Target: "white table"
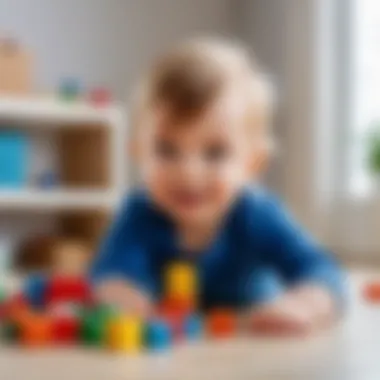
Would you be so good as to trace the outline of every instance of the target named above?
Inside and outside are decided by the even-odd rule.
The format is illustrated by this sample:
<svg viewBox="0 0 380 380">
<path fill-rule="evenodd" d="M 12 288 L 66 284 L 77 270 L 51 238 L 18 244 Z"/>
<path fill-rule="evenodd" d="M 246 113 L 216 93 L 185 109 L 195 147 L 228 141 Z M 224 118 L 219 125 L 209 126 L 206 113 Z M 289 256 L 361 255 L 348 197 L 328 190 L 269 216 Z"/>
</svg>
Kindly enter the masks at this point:
<svg viewBox="0 0 380 380">
<path fill-rule="evenodd" d="M 353 293 L 353 305 L 345 321 L 333 331 L 327 332 L 323 335 L 306 340 L 272 340 L 243 337 L 224 342 L 202 342 L 192 345 L 180 345 L 167 354 L 142 354 L 135 357 L 120 356 L 107 352 L 76 349 L 47 349 L 39 351 L 31 351 L 7 347 L 0 347 L 0 380 L 57 380 L 96 379 L 119 380 L 125 379 L 138 380 L 160 379 L 167 380 L 224 379 L 295 380 L 380 380 L 380 306 L 375 307 L 365 304 Z M 352 286 L 356 291 L 364 276 L 353 275 Z"/>
</svg>

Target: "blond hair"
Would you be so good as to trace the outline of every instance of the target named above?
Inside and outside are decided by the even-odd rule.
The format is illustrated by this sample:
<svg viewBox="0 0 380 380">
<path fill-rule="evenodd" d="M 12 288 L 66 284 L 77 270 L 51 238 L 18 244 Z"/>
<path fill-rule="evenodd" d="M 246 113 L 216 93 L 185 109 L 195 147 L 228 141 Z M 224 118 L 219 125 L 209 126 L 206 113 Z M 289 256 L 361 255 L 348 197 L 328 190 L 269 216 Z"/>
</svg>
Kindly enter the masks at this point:
<svg viewBox="0 0 380 380">
<path fill-rule="evenodd" d="M 260 128 L 257 129 L 267 131 L 272 119 L 273 107 L 273 89 L 270 82 L 259 66 L 255 59 L 244 46 L 238 43 L 223 40 L 202 38 L 188 41 L 158 59 L 138 86 L 133 98 L 132 117 L 132 129 L 136 130 L 140 128 L 150 110 L 159 105 L 167 107 L 172 122 L 179 125 L 199 116 L 226 91 L 233 87 L 238 90 L 247 104 L 247 123 Z M 272 150 L 273 142 L 271 136 L 268 140 L 268 148 Z"/>
</svg>

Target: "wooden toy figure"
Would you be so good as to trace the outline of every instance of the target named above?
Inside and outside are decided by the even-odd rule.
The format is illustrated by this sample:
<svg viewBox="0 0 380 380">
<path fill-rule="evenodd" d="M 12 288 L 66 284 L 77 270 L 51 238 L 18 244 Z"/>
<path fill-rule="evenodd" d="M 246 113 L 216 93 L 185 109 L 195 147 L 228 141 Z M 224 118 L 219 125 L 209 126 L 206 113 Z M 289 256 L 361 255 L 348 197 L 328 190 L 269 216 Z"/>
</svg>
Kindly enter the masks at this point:
<svg viewBox="0 0 380 380">
<path fill-rule="evenodd" d="M 50 309 L 58 308 L 61 309 L 65 304 L 71 306 L 85 304 L 91 301 L 91 294 L 90 287 L 86 278 L 86 270 L 89 257 L 89 251 L 84 244 L 74 241 L 64 241 L 57 244 L 53 252 L 53 262 L 51 278 L 46 287 L 45 296 L 45 304 Z"/>
<path fill-rule="evenodd" d="M 173 303 L 182 304 L 184 307 L 191 308 L 195 307 L 198 290 L 198 286 L 195 268 L 188 263 L 172 263 L 167 269 L 165 275 L 165 299 L 169 300 Z"/>
<path fill-rule="evenodd" d="M 107 345 L 110 349 L 126 353 L 135 353 L 141 350 L 143 341 L 143 326 L 142 322 L 139 318 L 132 316 L 119 316 L 112 319 L 109 323 L 107 329 Z"/>
</svg>

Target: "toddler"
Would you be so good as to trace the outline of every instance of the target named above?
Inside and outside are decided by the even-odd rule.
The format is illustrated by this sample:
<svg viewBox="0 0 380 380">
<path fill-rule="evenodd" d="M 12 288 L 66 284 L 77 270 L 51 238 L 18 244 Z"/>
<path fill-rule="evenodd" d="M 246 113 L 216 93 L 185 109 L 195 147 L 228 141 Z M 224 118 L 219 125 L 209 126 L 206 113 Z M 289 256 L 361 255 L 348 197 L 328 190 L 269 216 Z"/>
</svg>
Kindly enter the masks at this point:
<svg viewBox="0 0 380 380">
<path fill-rule="evenodd" d="M 172 261 L 189 260 L 195 264 L 199 272 L 201 290 L 200 294 L 203 307 L 232 307 L 247 310 L 253 327 L 258 333 L 275 334 L 307 334 L 332 323 L 341 309 L 343 279 L 340 270 L 333 260 L 294 223 L 281 206 L 269 193 L 258 186 L 260 175 L 272 148 L 270 129 L 272 102 L 268 84 L 258 66 L 242 47 L 222 41 L 196 40 L 184 44 L 156 62 L 137 91 L 133 119 L 133 149 L 141 180 L 141 187 L 128 196 L 106 238 L 94 263 L 92 273 L 100 300 L 118 305 L 135 313 L 148 315 L 162 288 L 161 275 L 165 267 Z"/>
</svg>

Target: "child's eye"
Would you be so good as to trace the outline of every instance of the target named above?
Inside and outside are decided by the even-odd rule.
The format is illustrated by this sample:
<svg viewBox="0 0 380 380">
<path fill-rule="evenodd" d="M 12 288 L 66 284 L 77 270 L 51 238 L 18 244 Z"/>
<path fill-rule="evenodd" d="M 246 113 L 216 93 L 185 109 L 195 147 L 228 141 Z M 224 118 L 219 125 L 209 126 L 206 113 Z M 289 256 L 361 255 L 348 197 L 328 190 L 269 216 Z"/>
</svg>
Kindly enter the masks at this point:
<svg viewBox="0 0 380 380">
<path fill-rule="evenodd" d="M 156 145 L 155 149 L 156 153 L 160 158 L 165 159 L 176 159 L 178 156 L 178 152 L 175 146 L 171 143 L 167 141 L 159 141 Z"/>
<path fill-rule="evenodd" d="M 226 158 L 228 154 L 228 150 L 227 147 L 220 145 L 213 145 L 215 146 L 210 146 L 205 152 L 205 157 L 208 161 L 217 162 L 215 161 L 220 161 Z"/>
</svg>

